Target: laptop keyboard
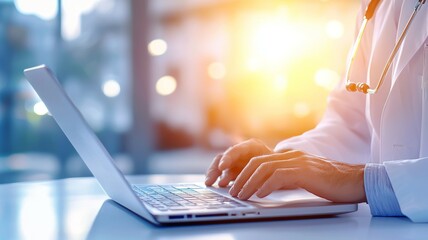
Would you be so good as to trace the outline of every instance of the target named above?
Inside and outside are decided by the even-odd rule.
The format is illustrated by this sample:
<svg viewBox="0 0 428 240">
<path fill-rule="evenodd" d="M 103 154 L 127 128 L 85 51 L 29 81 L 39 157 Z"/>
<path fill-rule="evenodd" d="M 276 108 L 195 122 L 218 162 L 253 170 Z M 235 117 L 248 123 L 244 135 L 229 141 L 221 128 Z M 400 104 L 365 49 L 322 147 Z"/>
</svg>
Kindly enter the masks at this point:
<svg viewBox="0 0 428 240">
<path fill-rule="evenodd" d="M 179 185 L 133 185 L 133 189 L 141 200 L 148 205 L 161 211 L 165 211 L 169 210 L 178 211 L 200 209 L 222 209 L 226 208 L 228 209 L 246 206 L 236 201 L 231 198 L 225 197 L 217 193 L 206 188 L 204 188 L 194 184 L 181 184 Z"/>
</svg>

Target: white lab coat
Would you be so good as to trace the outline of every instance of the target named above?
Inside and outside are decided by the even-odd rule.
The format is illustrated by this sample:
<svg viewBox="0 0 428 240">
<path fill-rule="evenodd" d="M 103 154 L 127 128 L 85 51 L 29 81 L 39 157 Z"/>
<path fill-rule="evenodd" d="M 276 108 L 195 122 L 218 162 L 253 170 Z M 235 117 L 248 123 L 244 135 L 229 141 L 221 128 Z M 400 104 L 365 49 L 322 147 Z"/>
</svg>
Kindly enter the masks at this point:
<svg viewBox="0 0 428 240">
<path fill-rule="evenodd" d="M 347 93 L 343 83 L 330 94 L 328 107 L 325 115 L 317 127 L 301 135 L 283 141 L 276 146 L 275 151 L 281 151 L 285 149 L 297 149 L 336 160 L 351 163 L 383 163 L 390 179 L 402 212 L 414 222 L 428 222 L 428 44 L 428 2 L 422 7 L 411 26 L 400 50 L 383 85 L 377 94 L 372 96 L 359 93 Z M 376 85 L 386 62 L 400 33 L 407 22 L 413 10 L 417 0 L 381 1 L 374 18 L 369 23 L 351 74 L 351 80 L 358 82 L 363 82 L 367 79 L 372 87 Z M 358 21 L 360 23 L 369 0 L 364 0 Z"/>
</svg>

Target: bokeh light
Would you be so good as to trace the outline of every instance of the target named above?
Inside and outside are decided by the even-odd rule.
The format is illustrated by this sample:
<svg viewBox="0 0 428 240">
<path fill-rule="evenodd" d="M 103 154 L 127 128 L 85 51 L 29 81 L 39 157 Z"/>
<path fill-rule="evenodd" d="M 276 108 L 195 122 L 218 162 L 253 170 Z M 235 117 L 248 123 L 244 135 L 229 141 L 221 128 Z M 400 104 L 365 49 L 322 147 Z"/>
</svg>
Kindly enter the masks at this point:
<svg viewBox="0 0 428 240">
<path fill-rule="evenodd" d="M 324 68 L 320 69 L 315 73 L 315 75 L 314 80 L 317 85 L 324 88 L 325 89 L 330 91 L 337 85 L 340 80 L 340 75 L 336 72 L 332 70 Z"/>
<path fill-rule="evenodd" d="M 219 80 L 224 79 L 224 78 L 226 74 L 226 68 L 224 64 L 220 62 L 214 62 L 210 64 L 209 63 L 208 70 L 208 74 L 212 79 Z"/>
<path fill-rule="evenodd" d="M 156 89 L 157 93 L 163 96 L 166 96 L 171 94 L 174 93 L 177 87 L 177 82 L 175 78 L 167 75 L 168 76 L 164 76 L 159 79 L 156 84 Z"/>
<path fill-rule="evenodd" d="M 40 0 L 36 1 L 32 0 L 14 0 L 14 3 L 16 8 L 20 13 L 29 15 L 32 14 L 46 21 L 54 19 L 56 17 L 58 10 L 58 1 L 56 0 Z"/>
<path fill-rule="evenodd" d="M 326 31 L 327 36 L 333 39 L 337 39 L 341 38 L 344 34 L 344 26 L 342 22 L 335 20 L 330 20 L 326 25 L 325 31 Z"/>
<path fill-rule="evenodd" d="M 308 116 L 310 114 L 311 110 L 307 103 L 303 102 L 299 102 L 295 104 L 294 107 L 293 111 L 295 116 L 299 118 L 302 118 Z"/>
<path fill-rule="evenodd" d="M 103 0 L 103 4 L 99 4 L 100 0 L 61 0 L 62 7 L 61 25 L 61 34 L 64 40 L 71 41 L 78 39 L 81 35 L 82 31 L 82 26 L 83 16 L 88 13 L 92 11 L 99 5 L 108 5 Z"/>
<path fill-rule="evenodd" d="M 119 84 L 116 80 L 107 80 L 103 85 L 102 89 L 105 96 L 110 97 L 115 97 L 119 95 L 121 90 L 121 88 Z"/>
<path fill-rule="evenodd" d="M 156 40 L 152 40 L 148 45 L 148 49 L 149 53 L 153 56 L 159 56 L 164 54 L 167 50 L 167 43 L 165 40 L 161 39 L 154 39 Z"/>
<path fill-rule="evenodd" d="M 42 116 L 48 114 L 48 110 L 44 103 L 40 101 L 40 102 L 35 103 L 33 109 L 34 113 L 40 116 Z"/>
</svg>

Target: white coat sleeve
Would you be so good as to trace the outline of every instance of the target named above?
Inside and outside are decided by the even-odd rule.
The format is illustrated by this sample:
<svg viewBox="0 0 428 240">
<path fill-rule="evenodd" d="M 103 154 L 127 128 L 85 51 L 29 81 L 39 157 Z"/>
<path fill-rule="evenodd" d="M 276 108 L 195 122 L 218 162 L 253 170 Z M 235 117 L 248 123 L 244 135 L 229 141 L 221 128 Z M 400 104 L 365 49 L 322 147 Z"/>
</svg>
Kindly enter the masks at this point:
<svg viewBox="0 0 428 240">
<path fill-rule="evenodd" d="M 385 167 L 392 185 L 394 191 L 400 206 L 401 212 L 410 219 L 415 222 L 428 222 L 428 175 L 427 171 L 428 167 L 428 157 L 425 158 L 384 162 Z"/>
<path fill-rule="evenodd" d="M 329 158 L 330 159 L 350 163 L 364 163 L 370 158 L 370 149 L 371 135 L 369 131 L 365 116 L 365 108 L 366 102 L 364 94 L 354 93 L 347 92 L 345 88 L 345 78 L 329 96 L 326 113 L 318 125 L 313 129 L 301 135 L 287 139 L 279 143 L 275 148 L 276 153 L 290 149 L 294 149 Z M 354 61 L 351 76 L 352 81 L 365 81 L 367 74 L 367 60 L 370 52 L 371 44 L 371 37 L 369 33 L 364 36 L 358 53 Z M 357 21 L 361 23 L 367 1 L 364 1 Z M 356 29 L 359 30 L 359 24 Z"/>
</svg>

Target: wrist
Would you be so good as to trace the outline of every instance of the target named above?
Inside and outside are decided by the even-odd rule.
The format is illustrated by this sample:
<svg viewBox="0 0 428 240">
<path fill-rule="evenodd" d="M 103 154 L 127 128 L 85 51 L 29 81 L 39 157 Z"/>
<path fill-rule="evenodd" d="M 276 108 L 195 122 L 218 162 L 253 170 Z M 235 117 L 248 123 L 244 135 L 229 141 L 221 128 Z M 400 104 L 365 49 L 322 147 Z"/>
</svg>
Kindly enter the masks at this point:
<svg viewBox="0 0 428 240">
<path fill-rule="evenodd" d="M 365 169 L 365 165 L 361 164 L 363 165 L 356 165 L 356 169 L 357 187 L 357 191 L 358 195 L 357 199 L 358 203 L 365 202 L 367 202 L 367 198 L 366 195 L 364 177 Z"/>
</svg>

